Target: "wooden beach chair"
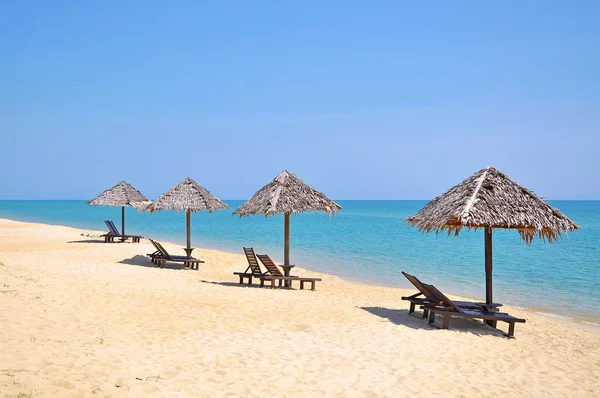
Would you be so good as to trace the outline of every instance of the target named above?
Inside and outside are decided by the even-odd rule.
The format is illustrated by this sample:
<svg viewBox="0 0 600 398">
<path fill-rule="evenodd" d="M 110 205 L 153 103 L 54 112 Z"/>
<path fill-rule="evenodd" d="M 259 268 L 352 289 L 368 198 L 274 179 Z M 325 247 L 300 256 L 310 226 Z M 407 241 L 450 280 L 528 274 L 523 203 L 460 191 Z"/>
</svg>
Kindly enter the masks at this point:
<svg viewBox="0 0 600 398">
<path fill-rule="evenodd" d="M 199 270 L 199 263 L 203 263 L 205 261 L 194 258 L 189 258 L 186 256 L 182 256 L 170 255 L 166 250 L 159 242 L 149 239 L 154 246 L 157 250 L 158 254 L 154 253 L 147 255 L 152 258 L 152 262 L 156 264 L 160 267 L 167 261 L 174 262 L 179 262 L 192 269 Z"/>
<path fill-rule="evenodd" d="M 402 300 L 410 301 L 409 315 L 415 313 L 415 307 L 418 305 L 423 307 L 423 318 L 427 318 L 429 312 L 425 306 L 427 304 L 439 304 L 439 302 L 433 294 L 428 291 L 424 284 L 417 277 L 402 271 L 402 274 L 416 287 L 419 292 L 407 297 L 401 297 Z M 455 304 L 464 309 L 471 309 L 491 311 L 495 311 L 503 305 L 499 303 L 488 304 L 479 302 L 454 301 Z"/>
<path fill-rule="evenodd" d="M 508 323 L 509 327 L 506 336 L 510 338 L 514 337 L 514 327 L 515 323 L 525 323 L 527 320 L 514 317 L 506 313 L 495 312 L 461 308 L 454 302 L 447 297 L 440 291 L 432 285 L 422 284 L 439 304 L 425 304 L 425 308 L 429 311 L 429 323 L 434 327 L 435 315 L 441 315 L 443 319 L 442 329 L 449 329 L 450 319 L 453 317 L 460 317 L 474 319 L 480 319 L 486 321 L 491 321 L 495 322 L 500 321 Z"/>
<path fill-rule="evenodd" d="M 120 238 L 122 242 L 126 240 L 131 237 L 133 243 L 139 243 L 142 236 L 132 235 L 122 235 L 118 230 L 113 221 L 109 220 L 105 220 L 105 223 L 110 230 L 106 234 L 100 235 L 105 238 L 105 242 L 114 242 L 114 238 Z"/>
<path fill-rule="evenodd" d="M 269 273 L 258 277 L 261 281 L 260 286 L 264 288 L 265 281 L 271 281 L 271 288 L 275 288 L 275 282 L 278 281 L 278 284 L 281 288 L 283 281 L 290 281 L 290 287 L 292 281 L 300 281 L 300 290 L 304 289 L 304 283 L 308 281 L 311 285 L 311 290 L 315 290 L 315 285 L 317 281 L 321 281 L 321 278 L 311 278 L 295 276 L 288 276 L 284 275 L 274 262 L 270 258 L 268 255 L 257 255 L 258 258 L 263 264 Z"/>
<path fill-rule="evenodd" d="M 253 277 L 260 277 L 264 274 L 261 269 L 253 248 L 249 248 L 243 247 L 244 252 L 249 265 L 244 272 L 235 272 L 232 274 L 239 276 L 239 283 L 243 285 L 244 278 L 248 279 L 249 286 L 252 282 Z"/>
<path fill-rule="evenodd" d="M 161 252 L 161 247 L 158 246 L 157 242 L 151 239 L 148 240 L 152 243 L 156 250 L 152 253 L 147 254 L 151 259 L 152 263 L 156 263 L 155 260 L 156 257 L 162 257 L 163 255 L 162 250 Z"/>
</svg>

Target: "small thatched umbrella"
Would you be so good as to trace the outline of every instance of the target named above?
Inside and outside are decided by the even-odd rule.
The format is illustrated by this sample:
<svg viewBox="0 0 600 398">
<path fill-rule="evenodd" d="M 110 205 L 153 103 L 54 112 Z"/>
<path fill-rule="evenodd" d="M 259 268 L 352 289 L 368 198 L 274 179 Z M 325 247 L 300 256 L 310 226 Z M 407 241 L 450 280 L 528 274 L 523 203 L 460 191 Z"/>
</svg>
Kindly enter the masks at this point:
<svg viewBox="0 0 600 398">
<path fill-rule="evenodd" d="M 125 206 L 131 206 L 140 211 L 152 202 L 128 183 L 123 181 L 94 198 L 87 203 L 94 206 L 117 206 L 122 207 L 122 235 L 125 235 Z"/>
<path fill-rule="evenodd" d="M 307 184 L 295 175 L 285 170 L 272 181 L 256 192 L 254 196 L 234 211 L 233 214 L 238 214 L 242 217 L 260 214 L 267 216 L 275 214 L 284 214 L 284 261 L 285 265 L 290 265 L 289 252 L 289 230 L 290 214 L 305 212 L 313 212 L 323 211 L 330 215 L 338 212 L 342 208 L 338 204 L 328 198 L 322 193 Z"/>
<path fill-rule="evenodd" d="M 162 210 L 186 211 L 186 221 L 187 247 L 184 249 L 186 252 L 189 259 L 193 249 L 191 245 L 190 220 L 190 213 L 196 211 L 208 210 L 210 212 L 221 209 L 227 209 L 227 205 L 215 197 L 206 189 L 190 178 L 186 178 L 177 185 L 162 195 L 154 202 L 145 209 L 150 212 Z"/>
<path fill-rule="evenodd" d="M 446 230 L 450 234 L 458 235 L 463 227 L 476 230 L 484 228 L 486 287 L 486 303 L 493 304 L 492 293 L 492 229 L 517 229 L 526 244 L 530 244 L 535 236 L 551 242 L 555 241 L 562 234 L 579 228 L 575 223 L 532 192 L 516 183 L 494 168 L 490 167 L 479 171 L 442 195 L 434 199 L 415 215 L 409 217 L 406 222 L 422 231 L 429 232 L 433 230 L 438 233 Z"/>
</svg>

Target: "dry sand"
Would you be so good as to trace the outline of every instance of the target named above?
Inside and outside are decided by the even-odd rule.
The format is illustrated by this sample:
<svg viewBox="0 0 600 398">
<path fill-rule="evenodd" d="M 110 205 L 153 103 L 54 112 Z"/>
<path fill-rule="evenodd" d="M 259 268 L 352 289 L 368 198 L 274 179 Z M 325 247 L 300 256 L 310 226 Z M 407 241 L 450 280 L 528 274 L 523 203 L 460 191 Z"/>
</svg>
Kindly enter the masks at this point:
<svg viewBox="0 0 600 398">
<path fill-rule="evenodd" d="M 106 244 L 81 235 L 83 231 L 71 228 L 0 220 L 0 396 L 123 397 L 159 396 L 164 397 L 291 397 L 515 396 L 600 396 L 600 330 L 508 307 L 508 312 L 528 320 L 516 326 L 516 339 L 502 338 L 500 332 L 471 321 L 452 320 L 451 330 L 432 329 L 425 320 L 407 315 L 407 304 L 399 298 L 413 291 L 353 284 L 325 274 L 316 291 L 269 289 L 240 286 L 231 272 L 246 269 L 244 256 L 198 249 L 194 254 L 206 260 L 199 271 L 155 268 L 144 255 L 153 251 L 147 240 L 139 244 L 123 243 Z M 166 245 L 172 252 L 182 252 L 179 246 Z M 299 269 L 296 274 L 317 275 Z"/>
</svg>

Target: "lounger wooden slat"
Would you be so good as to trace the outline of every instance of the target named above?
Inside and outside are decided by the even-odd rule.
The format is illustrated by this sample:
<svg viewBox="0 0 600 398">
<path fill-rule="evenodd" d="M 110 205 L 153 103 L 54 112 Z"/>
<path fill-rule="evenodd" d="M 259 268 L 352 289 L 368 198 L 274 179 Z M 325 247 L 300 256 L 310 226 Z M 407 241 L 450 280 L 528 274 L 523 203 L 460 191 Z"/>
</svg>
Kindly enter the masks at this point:
<svg viewBox="0 0 600 398">
<path fill-rule="evenodd" d="M 114 242 L 114 238 L 120 238 L 122 242 L 128 239 L 131 238 L 133 243 L 139 243 L 141 238 L 144 236 L 130 235 L 122 235 L 118 230 L 113 221 L 109 220 L 104 220 L 105 223 L 109 229 L 107 233 L 100 236 L 105 237 L 105 242 Z"/>
<path fill-rule="evenodd" d="M 189 258 L 186 256 L 180 256 L 170 255 L 166 250 L 159 242 L 149 239 L 150 241 L 155 247 L 159 253 L 158 255 L 154 254 L 157 252 L 147 255 L 152 258 L 152 262 L 156 264 L 160 267 L 167 261 L 174 262 L 179 262 L 183 263 L 187 267 L 197 270 L 199 269 L 199 264 L 205 261 L 194 258 Z"/>
<path fill-rule="evenodd" d="M 449 329 L 451 317 L 459 317 L 475 319 L 479 319 L 496 322 L 500 321 L 508 323 L 509 327 L 506 335 L 510 338 L 514 337 L 514 327 L 515 323 L 525 323 L 527 320 L 514 317 L 506 313 L 490 312 L 478 310 L 464 309 L 460 307 L 432 285 L 422 284 L 434 297 L 441 304 L 427 304 L 424 306 L 429 312 L 429 323 L 435 326 L 434 323 L 436 314 L 443 317 L 442 329 Z"/>
<path fill-rule="evenodd" d="M 239 283 L 243 284 L 244 279 L 248 279 L 248 284 L 252 284 L 253 277 L 258 277 L 264 275 L 261 269 L 253 248 L 248 248 L 244 247 L 243 249 L 247 260 L 249 265 L 244 272 L 235 272 L 232 274 L 239 276 Z"/>
<path fill-rule="evenodd" d="M 439 304 L 439 301 L 429 292 L 425 286 L 426 284 L 422 283 L 417 277 L 402 271 L 402 274 L 416 287 L 419 292 L 407 297 L 403 297 L 400 299 L 410 301 L 409 314 L 414 314 L 416 305 L 424 307 L 423 318 L 428 318 L 428 311 L 425 306 L 428 304 Z M 499 303 L 490 304 L 464 301 L 454 301 L 455 304 L 464 309 L 495 310 L 503 305 Z"/>
<path fill-rule="evenodd" d="M 265 282 L 267 280 L 271 282 L 270 287 L 273 288 L 275 287 L 275 282 L 277 281 L 280 283 L 278 284 L 281 288 L 283 281 L 289 281 L 291 286 L 291 281 L 300 281 L 300 290 L 304 289 L 304 282 L 311 282 L 311 290 L 315 290 L 315 285 L 317 281 L 321 281 L 321 278 L 311 278 L 295 276 L 285 276 L 277 266 L 270 258 L 268 255 L 257 255 L 258 258 L 268 271 L 269 274 L 257 277 L 261 280 L 260 286 L 264 288 Z"/>
<path fill-rule="evenodd" d="M 270 275 L 263 275 L 259 277 L 260 281 L 260 287 L 264 287 L 266 281 L 271 281 L 270 287 L 275 289 L 275 282 L 278 281 L 278 286 L 281 287 L 283 281 L 300 281 L 300 290 L 303 290 L 305 282 L 309 282 L 311 285 L 311 290 L 315 290 L 315 285 L 317 281 L 321 281 L 321 278 L 307 278 L 295 276 L 291 276 L 287 277 L 286 276 Z"/>
</svg>

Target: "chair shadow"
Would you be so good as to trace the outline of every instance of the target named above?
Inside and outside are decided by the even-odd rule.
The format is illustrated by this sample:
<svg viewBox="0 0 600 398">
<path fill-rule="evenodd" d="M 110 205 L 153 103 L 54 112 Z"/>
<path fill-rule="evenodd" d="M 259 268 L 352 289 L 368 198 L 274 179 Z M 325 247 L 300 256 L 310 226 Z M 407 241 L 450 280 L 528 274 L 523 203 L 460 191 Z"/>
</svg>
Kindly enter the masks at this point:
<svg viewBox="0 0 600 398">
<path fill-rule="evenodd" d="M 241 284 L 238 282 L 224 282 L 212 281 L 202 280 L 199 282 L 203 283 L 232 287 L 253 288 L 260 289 L 260 285 L 258 284 L 250 284 L 250 285 L 246 283 Z M 296 289 L 292 289 L 283 287 L 278 287 L 278 289 L 290 290 L 294 290 Z"/>
<path fill-rule="evenodd" d="M 102 239 L 94 239 L 92 238 L 88 240 L 84 240 L 68 241 L 67 243 L 108 243 L 123 243 L 120 241 L 110 242 L 106 242 Z"/>
<path fill-rule="evenodd" d="M 441 318 L 437 316 L 433 326 L 429 324 L 427 319 L 422 318 L 422 312 L 418 311 L 410 315 L 406 309 L 391 309 L 380 307 L 357 307 L 379 317 L 383 318 L 397 325 L 401 325 L 415 329 L 422 329 L 434 331 L 441 327 Z M 480 336 L 496 335 L 497 336 L 505 336 L 504 332 L 498 329 L 493 328 L 480 321 L 476 320 L 461 318 L 452 318 L 450 326 L 450 331 L 474 334 Z"/>
<path fill-rule="evenodd" d="M 141 255 L 135 255 L 133 257 L 119 261 L 119 263 L 138 266 L 155 268 L 172 269 L 181 270 L 185 270 L 186 268 L 185 264 L 181 263 L 165 263 L 160 267 L 153 263 L 151 261 L 149 257 Z"/>
</svg>

